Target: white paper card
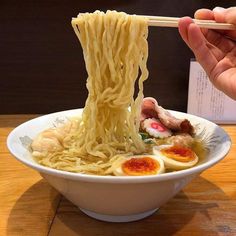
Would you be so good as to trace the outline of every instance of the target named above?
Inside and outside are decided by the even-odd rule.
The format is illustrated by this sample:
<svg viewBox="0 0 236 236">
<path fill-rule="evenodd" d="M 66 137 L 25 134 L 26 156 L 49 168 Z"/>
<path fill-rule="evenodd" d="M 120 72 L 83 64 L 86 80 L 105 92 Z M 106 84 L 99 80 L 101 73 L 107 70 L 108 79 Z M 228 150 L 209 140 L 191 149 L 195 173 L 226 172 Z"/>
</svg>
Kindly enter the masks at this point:
<svg viewBox="0 0 236 236">
<path fill-rule="evenodd" d="M 236 101 L 230 98 L 223 93 L 218 90 L 212 85 L 207 76 L 205 72 L 199 63 L 195 61 L 191 61 L 190 66 L 189 84 L 188 99 L 188 103 L 187 112 L 191 114 L 199 116 L 207 119 L 219 124 L 236 124 Z"/>
</svg>

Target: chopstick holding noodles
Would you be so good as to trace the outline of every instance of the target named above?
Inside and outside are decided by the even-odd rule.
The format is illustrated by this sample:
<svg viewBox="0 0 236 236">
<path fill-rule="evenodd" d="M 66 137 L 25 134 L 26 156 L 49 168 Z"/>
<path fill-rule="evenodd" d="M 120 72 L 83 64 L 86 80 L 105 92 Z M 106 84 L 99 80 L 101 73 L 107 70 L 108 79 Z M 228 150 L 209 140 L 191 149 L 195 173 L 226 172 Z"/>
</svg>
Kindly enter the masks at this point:
<svg viewBox="0 0 236 236">
<path fill-rule="evenodd" d="M 155 16 L 139 15 L 137 16 L 143 17 L 148 19 L 148 24 L 149 26 L 162 27 L 178 27 L 178 23 L 181 18 L 177 17 L 171 17 Z M 201 20 L 195 19 L 193 20 L 199 27 L 204 28 L 212 29 L 227 30 L 236 30 L 236 26 L 232 24 L 228 23 L 217 23 L 216 21 L 212 20 Z M 79 18 L 73 18 L 72 21 L 77 22 L 75 21 Z M 78 17 L 83 15 L 85 13 L 80 13 L 78 16 Z"/>
<path fill-rule="evenodd" d="M 140 16 L 148 19 L 148 24 L 149 26 L 166 27 L 178 27 L 178 23 L 181 18 L 175 17 L 170 17 L 152 16 Z M 212 29 L 227 30 L 236 30 L 236 26 L 232 24 L 228 23 L 217 23 L 216 21 L 212 20 L 203 20 L 193 19 L 194 23 L 198 25 L 199 27 L 204 28 Z"/>
</svg>

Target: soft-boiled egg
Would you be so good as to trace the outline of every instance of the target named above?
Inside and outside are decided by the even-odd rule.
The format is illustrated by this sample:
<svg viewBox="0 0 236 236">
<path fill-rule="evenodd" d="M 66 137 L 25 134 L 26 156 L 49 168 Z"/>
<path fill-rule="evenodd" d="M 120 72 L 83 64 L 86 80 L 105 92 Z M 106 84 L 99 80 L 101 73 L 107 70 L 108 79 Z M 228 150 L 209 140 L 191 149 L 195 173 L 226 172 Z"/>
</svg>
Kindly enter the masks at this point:
<svg viewBox="0 0 236 236">
<path fill-rule="evenodd" d="M 136 176 L 157 175 L 165 172 L 165 169 L 163 160 L 153 155 L 135 155 L 128 157 L 124 158 L 114 170 L 113 173 L 118 176 Z"/>
<path fill-rule="evenodd" d="M 179 170 L 189 168 L 193 166 L 197 163 L 199 159 L 198 157 L 193 150 L 187 147 L 182 146 L 178 145 L 162 145 L 158 146 L 154 146 L 153 149 L 153 153 L 159 157 L 163 160 L 166 168 L 173 170 Z"/>
</svg>

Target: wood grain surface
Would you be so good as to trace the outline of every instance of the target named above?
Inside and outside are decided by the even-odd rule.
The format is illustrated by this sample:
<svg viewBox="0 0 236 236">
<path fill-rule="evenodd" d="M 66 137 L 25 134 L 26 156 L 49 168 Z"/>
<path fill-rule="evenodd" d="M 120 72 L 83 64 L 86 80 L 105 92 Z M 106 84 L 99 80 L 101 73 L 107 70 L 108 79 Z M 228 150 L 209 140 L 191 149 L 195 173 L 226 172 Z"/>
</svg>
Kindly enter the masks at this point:
<svg viewBox="0 0 236 236">
<path fill-rule="evenodd" d="M 226 7 L 235 5 L 235 0 L 220 0 L 216 1 L 194 0 L 180 0 L 168 0 L 163 1 L 149 0 L 121 0 L 117 1 L 99 0 L 94 1 L 64 0 L 31 1 L 27 0 L 0 0 L 0 7 L 0 97 L 0 114 L 7 114 L 38 113 L 42 114 L 75 108 L 83 107 L 87 96 L 85 82 L 87 77 L 81 47 L 71 26 L 71 18 L 75 16 L 80 12 L 92 12 L 97 9 L 103 10 L 112 9 L 119 11 L 124 11 L 131 14 L 173 16 L 192 16 L 197 8 L 212 8 L 218 6 Z M 159 103 L 166 108 L 186 112 L 188 91 L 189 63 L 193 55 L 180 37 L 177 29 L 151 27 L 149 33 L 149 57 L 148 62 L 149 78 L 144 85 L 144 95 L 158 98 Z"/>
<path fill-rule="evenodd" d="M 35 115 L 9 116 L 0 116 L 0 220 L 0 235 L 19 236 L 32 235 L 40 236 L 47 235 L 58 205 L 60 195 L 45 181 L 41 177 L 38 173 L 20 163 L 11 156 L 8 151 L 6 145 L 6 138 L 9 133 L 14 127 L 27 120 L 35 117 Z"/>
<path fill-rule="evenodd" d="M 232 140 L 232 147 L 229 153 L 224 160 L 208 170 L 204 172 L 181 191 L 175 197 L 162 207 L 153 215 L 141 221 L 129 223 L 108 223 L 95 220 L 90 218 L 84 214 L 75 206 L 59 194 L 44 180 L 40 176 L 39 174 L 18 162 L 11 156 L 6 147 L 6 139 L 8 134 L 14 127 L 23 122 L 34 117 L 34 115 L 10 115 L 6 116 L 0 116 L 0 227 L 0 236 L 47 236 L 72 236 L 76 235 L 83 236 L 113 236 L 117 235 L 134 236 L 174 235 L 195 236 L 232 236 L 236 235 L 236 125 L 228 125 L 222 126 L 229 134 Z"/>
</svg>

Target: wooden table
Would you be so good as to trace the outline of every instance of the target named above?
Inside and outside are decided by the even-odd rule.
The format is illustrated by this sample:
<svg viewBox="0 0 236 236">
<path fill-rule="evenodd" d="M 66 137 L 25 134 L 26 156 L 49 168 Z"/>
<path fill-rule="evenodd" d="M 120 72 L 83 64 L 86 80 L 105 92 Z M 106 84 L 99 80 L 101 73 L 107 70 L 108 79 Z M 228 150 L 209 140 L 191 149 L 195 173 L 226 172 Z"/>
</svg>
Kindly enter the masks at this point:
<svg viewBox="0 0 236 236">
<path fill-rule="evenodd" d="M 204 173 L 193 181 L 155 214 L 141 221 L 129 223 L 111 223 L 101 222 L 90 218 L 84 214 L 75 206 L 63 197 L 46 182 L 38 173 L 15 160 L 8 151 L 6 145 L 6 140 L 7 136 L 12 129 L 21 123 L 36 116 L 34 115 L 2 115 L 0 118 L 0 235 L 19 236 L 42 236 L 46 235 L 53 236 L 68 236 L 72 235 L 89 236 L 97 235 L 102 236 L 128 235 L 131 236 L 143 235 L 147 236 L 158 235 L 185 235 L 196 236 L 227 235 L 231 236 L 236 235 L 236 125 L 226 125 L 222 126 L 229 134 L 232 139 L 232 149 L 225 159 Z"/>
</svg>

